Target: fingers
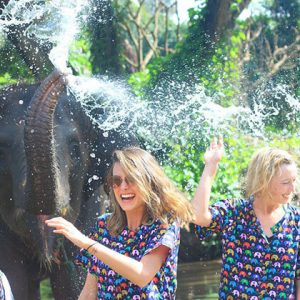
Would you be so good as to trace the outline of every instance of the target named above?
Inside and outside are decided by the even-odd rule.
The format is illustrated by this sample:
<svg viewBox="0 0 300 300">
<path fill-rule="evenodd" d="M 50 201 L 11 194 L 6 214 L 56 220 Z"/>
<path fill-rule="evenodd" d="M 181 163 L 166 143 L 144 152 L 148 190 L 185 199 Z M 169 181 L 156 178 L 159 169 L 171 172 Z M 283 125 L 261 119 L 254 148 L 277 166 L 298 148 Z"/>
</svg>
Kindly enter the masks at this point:
<svg viewBox="0 0 300 300">
<path fill-rule="evenodd" d="M 66 233 L 65 229 L 54 229 L 53 232 L 57 234 L 60 234 L 66 236 L 67 235 L 67 231 Z"/>
<path fill-rule="evenodd" d="M 55 217 L 53 218 L 52 218 L 48 220 L 45 221 L 46 224 L 50 222 L 58 222 L 65 223 L 69 223 L 68 221 L 61 217 Z"/>
<path fill-rule="evenodd" d="M 61 225 L 67 225 L 71 223 L 69 222 L 63 218 L 61 217 L 55 217 L 53 218 L 45 221 L 45 222 L 47 225 L 53 227 L 54 224 Z"/>
<path fill-rule="evenodd" d="M 64 230 L 65 230 L 70 227 L 71 223 L 64 219 L 65 218 L 60 217 L 56 217 L 45 221 L 46 225 L 50 227 L 54 228 L 56 229 L 52 231 L 54 232 L 57 233 L 61 233 L 57 231 Z"/>
<path fill-rule="evenodd" d="M 64 224 L 53 222 L 49 222 L 46 224 L 50 227 L 52 227 L 58 229 L 62 229 L 66 227 Z"/>
<path fill-rule="evenodd" d="M 217 147 L 223 147 L 223 136 L 219 135 L 218 137 L 214 136 L 212 140 L 209 148 L 211 149 L 209 150 L 212 150 L 216 148 Z"/>
<path fill-rule="evenodd" d="M 218 138 L 214 137 L 213 138 L 210 145 L 210 150 L 212 150 L 216 148 L 217 144 L 217 139 Z"/>
<path fill-rule="evenodd" d="M 218 139 L 218 144 L 219 146 L 223 146 L 223 136 L 220 135 Z"/>
</svg>

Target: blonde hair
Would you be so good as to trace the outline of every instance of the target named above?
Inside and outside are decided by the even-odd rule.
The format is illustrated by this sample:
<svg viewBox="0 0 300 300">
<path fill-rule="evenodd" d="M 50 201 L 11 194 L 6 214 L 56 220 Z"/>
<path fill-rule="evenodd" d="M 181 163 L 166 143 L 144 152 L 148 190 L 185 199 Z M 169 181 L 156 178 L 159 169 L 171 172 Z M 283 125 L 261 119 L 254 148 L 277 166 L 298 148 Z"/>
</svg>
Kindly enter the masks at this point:
<svg viewBox="0 0 300 300">
<path fill-rule="evenodd" d="M 147 221 L 161 219 L 164 223 L 168 223 L 168 218 L 178 219 L 182 226 L 192 221 L 193 215 L 193 211 L 190 203 L 185 196 L 165 174 L 162 168 L 153 156 L 146 151 L 137 147 L 132 147 L 121 150 L 116 150 L 113 155 L 113 162 L 108 174 L 106 182 L 106 190 L 110 196 L 112 209 L 112 213 L 108 221 L 108 227 L 112 234 L 118 234 L 126 225 L 126 215 L 119 205 L 116 199 L 111 187 L 108 183 L 111 177 L 115 163 L 119 163 L 124 172 L 137 186 L 146 205 Z"/>
<path fill-rule="evenodd" d="M 244 182 L 245 193 L 246 197 L 258 195 L 267 193 L 268 187 L 270 182 L 282 165 L 287 164 L 296 164 L 295 160 L 292 157 L 289 153 L 283 150 L 272 148 L 267 147 L 259 150 L 254 154 L 251 160 L 245 177 Z"/>
</svg>

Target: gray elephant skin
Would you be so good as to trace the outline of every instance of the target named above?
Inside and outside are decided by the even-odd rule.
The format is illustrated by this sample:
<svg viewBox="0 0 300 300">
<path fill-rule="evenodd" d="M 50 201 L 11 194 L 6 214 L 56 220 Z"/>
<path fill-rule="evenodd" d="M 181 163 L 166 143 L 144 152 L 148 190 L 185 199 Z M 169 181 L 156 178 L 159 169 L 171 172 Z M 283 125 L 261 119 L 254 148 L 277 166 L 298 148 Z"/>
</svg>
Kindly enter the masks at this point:
<svg viewBox="0 0 300 300">
<path fill-rule="evenodd" d="M 106 134 L 94 126 L 84 112 L 80 105 L 65 89 L 64 75 L 54 72 L 39 85 L 14 85 L 0 91 L 0 268 L 6 275 L 10 283 L 16 300 L 31 300 L 40 299 L 40 281 L 46 278 L 50 278 L 54 298 L 58 300 L 77 299 L 85 279 L 85 272 L 77 268 L 72 262 L 77 249 L 68 241 L 56 236 L 50 229 L 46 227 L 44 221 L 54 216 L 62 216 L 74 223 L 77 227 L 85 232 L 93 225 L 97 217 L 103 210 L 103 201 L 98 193 L 109 164 L 113 149 L 137 143 L 134 139 L 117 131 Z"/>
</svg>

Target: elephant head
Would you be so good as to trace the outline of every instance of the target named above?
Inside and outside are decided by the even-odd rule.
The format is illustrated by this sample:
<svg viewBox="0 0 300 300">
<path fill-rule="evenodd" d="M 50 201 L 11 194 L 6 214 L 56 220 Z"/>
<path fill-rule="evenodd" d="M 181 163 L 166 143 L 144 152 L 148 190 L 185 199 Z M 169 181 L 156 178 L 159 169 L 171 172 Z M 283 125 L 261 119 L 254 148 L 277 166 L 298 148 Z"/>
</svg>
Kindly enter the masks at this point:
<svg viewBox="0 0 300 300">
<path fill-rule="evenodd" d="M 39 299 L 38 285 L 41 279 L 50 276 L 55 299 L 76 299 L 81 288 L 84 279 L 78 280 L 78 271 L 71 279 L 67 267 L 75 248 L 66 241 L 58 240 L 45 225 L 44 221 L 53 216 L 63 216 L 77 225 L 80 229 L 85 230 L 94 223 L 96 217 L 103 209 L 101 198 L 101 185 L 110 161 L 111 153 L 115 148 L 136 143 L 134 139 L 117 131 L 105 133 L 93 125 L 78 102 L 66 90 L 65 76 L 55 71 L 39 85 L 18 85 L 7 88 L 0 92 L 0 251 L 0 267 L 6 274 L 11 283 L 16 299 Z"/>
</svg>

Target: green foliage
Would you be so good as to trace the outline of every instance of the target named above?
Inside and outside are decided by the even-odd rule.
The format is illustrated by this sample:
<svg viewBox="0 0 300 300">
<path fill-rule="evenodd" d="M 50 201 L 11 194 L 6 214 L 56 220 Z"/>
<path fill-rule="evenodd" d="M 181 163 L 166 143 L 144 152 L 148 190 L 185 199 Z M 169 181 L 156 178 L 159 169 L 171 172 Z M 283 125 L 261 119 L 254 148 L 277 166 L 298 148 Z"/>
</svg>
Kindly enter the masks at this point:
<svg viewBox="0 0 300 300">
<path fill-rule="evenodd" d="M 165 7 L 153 1 L 134 1 L 130 0 L 122 1 L 114 0 L 112 3 L 114 10 L 114 14 L 116 21 L 116 26 L 118 42 L 120 47 L 120 53 L 119 60 L 122 56 L 123 69 L 130 73 L 143 70 L 148 64 L 153 62 L 157 58 L 163 56 L 167 56 L 170 51 L 175 48 L 178 41 L 182 36 L 186 30 L 186 26 L 178 25 L 174 18 L 175 8 L 171 9 L 172 0 L 165 2 Z M 168 6 L 168 13 L 165 12 Z"/>
<path fill-rule="evenodd" d="M 51 300 L 55 299 L 53 297 L 51 288 L 49 280 L 44 280 L 43 282 L 42 280 L 41 287 L 41 299 L 44 300 Z"/>
<path fill-rule="evenodd" d="M 149 69 L 148 68 L 143 71 L 131 74 L 128 80 L 128 82 L 131 86 L 132 87 L 134 92 L 137 96 L 142 97 L 144 94 L 144 89 L 150 81 L 151 77 Z"/>
<path fill-rule="evenodd" d="M 33 83 L 34 79 L 30 70 L 20 56 L 14 47 L 2 37 L 0 45 L 0 55 L 1 59 L 0 66 L 1 66 L 0 71 L 0 87 L 6 85 L 22 81 L 22 82 Z"/>
<path fill-rule="evenodd" d="M 74 71 L 76 75 L 80 75 L 89 76 L 92 74 L 92 66 L 90 60 L 91 55 L 90 48 L 89 40 L 86 38 L 81 38 L 81 39 L 74 41 L 74 42 L 70 49 L 69 58 L 69 63 Z"/>
<path fill-rule="evenodd" d="M 299 102 L 300 78 L 299 43 L 298 41 L 298 50 L 291 45 L 296 45 L 297 35 L 299 39 L 300 2 L 296 0 L 289 1 L 270 1 L 264 4 L 265 9 L 267 13 L 262 15 L 257 16 L 248 21 L 248 26 L 254 33 L 261 27 L 261 32 L 258 38 L 253 40 L 250 46 L 250 59 L 244 66 L 244 72 L 249 81 L 255 86 L 259 81 L 258 92 L 252 90 L 248 92 L 248 102 L 251 107 L 257 100 L 257 93 L 263 94 L 260 101 L 265 107 L 263 113 L 267 115 L 274 108 L 278 111 L 266 120 L 266 124 L 272 131 L 279 131 L 284 128 L 297 134 L 299 128 L 300 120 L 299 112 L 296 112 L 289 98 L 293 98 L 295 103 Z M 284 91 L 281 93 L 273 92 L 276 87 L 282 87 Z"/>
<path fill-rule="evenodd" d="M 158 76 L 163 72 L 163 66 L 170 58 L 170 56 L 161 56 L 156 58 L 149 64 L 148 64 L 145 70 L 140 72 L 136 72 L 130 75 L 128 79 L 128 82 L 137 96 L 147 96 L 147 90 L 148 92 L 151 85 L 151 81 Z"/>
<path fill-rule="evenodd" d="M 221 43 L 213 55 L 211 64 L 209 64 L 207 72 L 201 76 L 200 81 L 211 95 L 217 93 L 219 96 L 219 100 L 220 104 L 226 107 L 236 103 L 235 102 L 239 93 L 240 87 L 239 83 L 241 75 L 240 66 L 238 62 L 240 54 L 240 49 L 242 44 L 246 37 L 241 26 L 232 32 L 230 39 L 225 42 Z"/>
<path fill-rule="evenodd" d="M 216 178 L 213 185 L 211 196 L 211 201 L 214 202 L 220 199 L 233 198 L 238 198 L 243 196 L 242 191 L 242 180 L 247 168 L 247 166 L 254 152 L 260 148 L 268 146 L 282 149 L 294 154 L 296 160 L 300 161 L 296 155 L 300 141 L 300 137 L 293 137 L 285 138 L 280 135 L 274 134 L 269 136 L 270 143 L 265 140 L 246 136 L 233 129 L 225 135 L 225 147 L 226 153 L 222 159 Z M 201 173 L 204 167 L 203 158 L 206 148 L 209 142 L 205 139 L 194 141 L 181 139 L 181 144 L 174 145 L 168 156 L 168 161 L 164 168 L 168 176 L 174 180 L 183 191 L 187 191 L 191 199 L 200 179 Z"/>
<path fill-rule="evenodd" d="M 17 80 L 10 77 L 12 76 L 8 73 L 4 73 L 4 74 L 0 76 L 0 86 L 4 85 L 17 83 Z"/>
<path fill-rule="evenodd" d="M 232 132 L 232 135 L 227 135 L 225 140 L 227 151 L 220 164 L 219 170 L 212 189 L 212 200 L 213 202 L 220 199 L 235 197 L 240 197 L 240 192 L 239 183 L 241 174 L 245 169 L 250 158 L 254 151 L 255 146 L 250 144 L 247 137 L 241 136 L 237 133 Z M 197 141 L 189 141 L 185 144 L 175 145 L 169 156 L 169 160 L 168 164 L 165 168 L 167 174 L 184 190 L 192 196 L 196 187 L 200 179 L 201 173 L 204 167 L 203 158 L 206 148 L 209 142 L 204 139 Z"/>
</svg>

